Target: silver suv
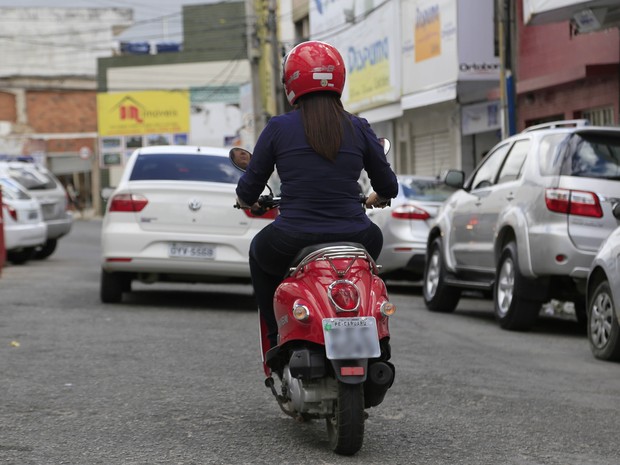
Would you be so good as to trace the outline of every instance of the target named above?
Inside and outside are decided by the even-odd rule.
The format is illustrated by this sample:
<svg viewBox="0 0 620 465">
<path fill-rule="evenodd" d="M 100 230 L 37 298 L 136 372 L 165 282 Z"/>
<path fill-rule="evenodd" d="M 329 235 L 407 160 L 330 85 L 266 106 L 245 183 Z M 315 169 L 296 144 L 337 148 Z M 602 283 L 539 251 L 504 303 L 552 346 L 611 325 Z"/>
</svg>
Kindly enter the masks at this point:
<svg viewBox="0 0 620 465">
<path fill-rule="evenodd" d="M 428 309 L 437 312 L 451 312 L 457 307 L 463 289 L 475 289 L 493 293 L 495 317 L 502 328 L 512 330 L 528 330 L 535 322 L 542 304 L 552 299 L 574 302 L 577 321 L 586 323 L 585 287 L 589 269 L 601 243 L 620 223 L 620 128 L 590 126 L 586 120 L 570 120 L 534 126 L 497 144 L 467 179 L 462 171 L 449 170 L 444 177 L 446 183 L 459 189 L 445 203 L 430 229 L 424 277 L 423 296 Z"/>
<path fill-rule="evenodd" d="M 0 161 L 0 171 L 13 178 L 26 188 L 31 196 L 38 200 L 41 206 L 44 220 L 47 225 L 47 236 L 45 244 L 35 249 L 34 258 L 41 259 L 49 257 L 56 249 L 58 239 L 70 232 L 73 222 L 73 216 L 67 207 L 67 192 L 57 177 L 42 165 L 30 161 L 14 160 Z"/>
</svg>

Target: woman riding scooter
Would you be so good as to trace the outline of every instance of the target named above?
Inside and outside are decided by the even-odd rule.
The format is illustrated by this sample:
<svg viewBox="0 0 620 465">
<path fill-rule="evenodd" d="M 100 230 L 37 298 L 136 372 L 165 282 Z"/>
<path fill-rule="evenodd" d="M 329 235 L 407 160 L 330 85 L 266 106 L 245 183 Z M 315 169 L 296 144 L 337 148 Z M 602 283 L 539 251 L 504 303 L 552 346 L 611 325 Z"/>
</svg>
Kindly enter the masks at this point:
<svg viewBox="0 0 620 465">
<path fill-rule="evenodd" d="M 273 301 L 275 291 L 287 272 L 293 259 L 303 247 L 330 242 L 346 241 L 362 244 L 376 261 L 383 244 L 382 232 L 367 216 L 361 202 L 358 182 L 362 169 L 367 171 L 374 191 L 365 202 L 367 208 L 383 208 L 398 192 L 397 180 L 384 154 L 383 146 L 365 119 L 357 117 L 344 110 L 341 97 L 345 82 L 345 66 L 341 55 L 336 48 L 324 42 L 308 41 L 295 46 L 283 60 L 283 81 L 287 99 L 294 108 L 291 112 L 271 118 L 258 139 L 249 166 L 240 179 L 236 191 L 238 204 L 245 209 L 255 205 L 275 167 L 281 181 L 280 215 L 255 236 L 251 244 L 249 260 L 253 286 L 261 317 L 266 325 L 270 346 L 276 346 L 278 327 L 274 316 Z"/>
</svg>

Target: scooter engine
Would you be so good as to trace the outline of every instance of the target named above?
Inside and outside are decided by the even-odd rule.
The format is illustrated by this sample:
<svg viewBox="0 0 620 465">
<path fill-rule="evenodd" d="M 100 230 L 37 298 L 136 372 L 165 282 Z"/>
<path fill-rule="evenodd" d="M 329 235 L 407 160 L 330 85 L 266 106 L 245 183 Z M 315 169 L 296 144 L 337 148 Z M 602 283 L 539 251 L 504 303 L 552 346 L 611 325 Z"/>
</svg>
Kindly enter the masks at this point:
<svg viewBox="0 0 620 465">
<path fill-rule="evenodd" d="M 330 377 L 325 377 L 308 380 L 303 380 L 292 377 L 289 365 L 286 365 L 283 372 L 283 391 L 289 399 L 293 410 L 301 414 L 315 415 L 319 417 L 331 414 L 333 409 L 334 402 L 337 398 L 337 383 L 335 379 Z"/>
</svg>

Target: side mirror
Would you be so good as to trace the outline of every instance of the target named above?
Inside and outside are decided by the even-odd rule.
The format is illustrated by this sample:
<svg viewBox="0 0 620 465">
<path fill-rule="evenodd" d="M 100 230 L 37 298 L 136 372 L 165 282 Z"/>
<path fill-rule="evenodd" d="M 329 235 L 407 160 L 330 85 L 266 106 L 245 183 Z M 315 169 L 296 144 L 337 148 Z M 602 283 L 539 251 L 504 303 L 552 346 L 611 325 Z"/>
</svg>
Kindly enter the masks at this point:
<svg viewBox="0 0 620 465">
<path fill-rule="evenodd" d="M 250 162 L 252 154 L 247 150 L 237 147 L 233 147 L 229 153 L 229 157 L 233 165 L 238 169 L 245 172 Z"/>
<path fill-rule="evenodd" d="M 387 155 L 389 152 L 391 148 L 391 144 L 388 138 L 379 138 L 380 143 L 383 145 L 384 150 L 384 154 Z"/>
<path fill-rule="evenodd" d="M 455 170 L 448 170 L 443 176 L 443 182 L 449 186 L 454 188 L 459 189 L 463 188 L 465 179 L 465 174 L 463 171 Z"/>
</svg>

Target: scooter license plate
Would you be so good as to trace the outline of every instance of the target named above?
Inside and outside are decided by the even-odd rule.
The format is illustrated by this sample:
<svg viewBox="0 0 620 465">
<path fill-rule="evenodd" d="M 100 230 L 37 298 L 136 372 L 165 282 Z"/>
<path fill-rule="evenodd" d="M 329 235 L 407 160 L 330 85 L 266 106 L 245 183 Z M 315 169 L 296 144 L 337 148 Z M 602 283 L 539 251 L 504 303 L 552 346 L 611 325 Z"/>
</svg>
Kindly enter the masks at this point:
<svg viewBox="0 0 620 465">
<path fill-rule="evenodd" d="M 376 321 L 374 317 L 351 317 L 347 318 L 323 318 L 323 329 L 325 344 L 327 358 L 332 360 L 349 359 L 375 358 L 380 356 L 380 349 Z"/>
</svg>

